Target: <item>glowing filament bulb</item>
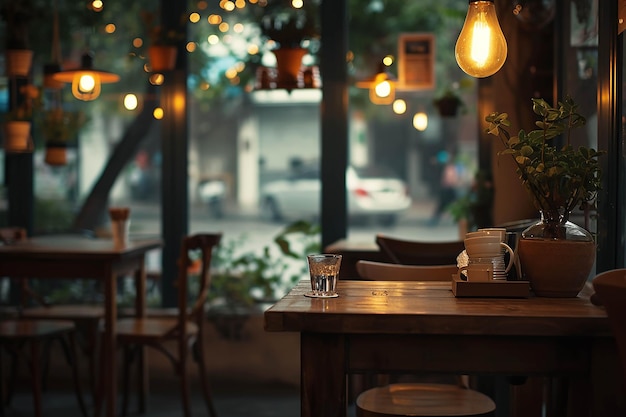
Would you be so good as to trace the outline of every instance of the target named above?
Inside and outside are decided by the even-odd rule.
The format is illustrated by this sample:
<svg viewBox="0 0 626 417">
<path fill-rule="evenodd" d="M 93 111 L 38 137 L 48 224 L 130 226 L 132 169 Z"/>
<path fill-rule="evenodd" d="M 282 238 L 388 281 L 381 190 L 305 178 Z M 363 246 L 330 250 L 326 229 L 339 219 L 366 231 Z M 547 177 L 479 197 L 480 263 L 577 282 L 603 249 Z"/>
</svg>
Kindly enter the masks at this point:
<svg viewBox="0 0 626 417">
<path fill-rule="evenodd" d="M 503 66 L 507 56 L 507 47 L 506 40 L 499 25 L 493 0 L 470 0 L 467 16 L 455 47 L 455 55 L 459 67 L 470 76 L 481 78 L 493 75 Z"/>
</svg>

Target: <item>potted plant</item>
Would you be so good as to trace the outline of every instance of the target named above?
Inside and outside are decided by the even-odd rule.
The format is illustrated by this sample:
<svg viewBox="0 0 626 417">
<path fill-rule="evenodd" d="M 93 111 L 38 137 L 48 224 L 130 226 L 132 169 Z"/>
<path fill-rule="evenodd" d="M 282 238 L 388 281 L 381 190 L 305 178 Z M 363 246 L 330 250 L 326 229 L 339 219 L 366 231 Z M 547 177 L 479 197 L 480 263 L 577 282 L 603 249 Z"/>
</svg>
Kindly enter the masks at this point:
<svg viewBox="0 0 626 417">
<path fill-rule="evenodd" d="M 500 138 L 505 148 L 498 154 L 511 156 L 516 164 L 517 173 L 541 215 L 541 220 L 522 232 L 518 250 L 523 276 L 529 280 L 536 295 L 568 297 L 577 295 L 587 280 L 595 259 L 595 244 L 592 235 L 586 230 L 569 221 L 569 214 L 576 208 L 587 210 L 594 202 L 601 185 L 598 157 L 604 153 L 584 146 L 576 148 L 571 144 L 571 130 L 585 126 L 586 119 L 578 113 L 576 104 L 571 98 L 567 98 L 553 107 L 542 99 L 532 99 L 533 111 L 539 118 L 535 123 L 538 129 L 527 132 L 522 129 L 517 136 L 511 136 L 507 130 L 510 124 L 507 113 L 492 113 L 485 118 L 489 125 L 486 131 Z M 563 137 L 564 145 L 559 147 L 553 144 L 556 137 Z"/>
<path fill-rule="evenodd" d="M 173 70 L 175 66 L 177 54 L 177 42 L 183 38 L 182 32 L 179 32 L 173 29 L 166 30 L 163 26 L 155 24 L 156 18 L 156 14 L 152 12 L 142 12 L 142 19 L 146 27 L 150 41 L 148 48 L 148 55 L 152 72 L 160 72 Z"/>
<path fill-rule="evenodd" d="M 33 51 L 29 48 L 28 41 L 28 24 L 34 11 L 20 1 L 10 1 L 5 3 L 0 12 L 6 23 L 6 49 L 5 53 L 6 65 L 6 74 L 8 78 L 17 77 L 28 77 L 32 63 L 33 57 Z"/>
<path fill-rule="evenodd" d="M 4 148 L 6 152 L 11 153 L 32 152 L 33 148 L 33 144 L 31 138 L 31 128 L 34 108 L 40 105 L 41 94 L 38 88 L 32 85 L 21 86 L 19 91 L 22 96 L 19 104 L 13 106 L 11 110 L 6 113 L 3 127 L 4 129 Z"/>
<path fill-rule="evenodd" d="M 67 148 L 75 143 L 77 138 L 78 133 L 87 121 L 87 119 L 83 112 L 77 111 L 66 111 L 60 106 L 43 112 L 43 116 L 41 126 L 46 148 L 45 162 L 51 165 L 65 165 L 67 162 Z"/>
<path fill-rule="evenodd" d="M 442 117 L 455 117 L 458 113 L 458 111 L 464 107 L 464 103 L 460 96 L 452 89 L 449 88 L 444 90 L 442 94 L 437 97 L 433 101 L 433 103 Z"/>
<path fill-rule="evenodd" d="M 277 83 L 280 88 L 300 88 L 304 86 L 304 81 L 300 75 L 301 71 L 302 59 L 308 51 L 303 42 L 316 38 L 320 32 L 316 28 L 315 12 L 305 7 L 300 9 L 278 2 L 273 2 L 264 7 L 264 14 L 261 20 L 260 27 L 263 37 L 274 42 L 276 46 L 272 51 L 277 59 Z"/>
</svg>

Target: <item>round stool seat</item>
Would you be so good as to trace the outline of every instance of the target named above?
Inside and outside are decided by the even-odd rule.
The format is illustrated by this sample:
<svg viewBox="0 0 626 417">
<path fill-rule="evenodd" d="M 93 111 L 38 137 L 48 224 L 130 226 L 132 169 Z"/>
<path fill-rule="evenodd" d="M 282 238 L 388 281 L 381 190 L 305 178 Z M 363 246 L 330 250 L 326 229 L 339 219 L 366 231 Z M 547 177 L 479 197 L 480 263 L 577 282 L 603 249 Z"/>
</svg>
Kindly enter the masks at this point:
<svg viewBox="0 0 626 417">
<path fill-rule="evenodd" d="M 420 416 L 480 416 L 487 415 L 495 410 L 495 403 L 487 396 L 477 391 L 453 385 L 443 384 L 397 383 L 382 387 L 373 388 L 365 391 L 358 396 L 356 402 L 357 417 Z"/>
</svg>

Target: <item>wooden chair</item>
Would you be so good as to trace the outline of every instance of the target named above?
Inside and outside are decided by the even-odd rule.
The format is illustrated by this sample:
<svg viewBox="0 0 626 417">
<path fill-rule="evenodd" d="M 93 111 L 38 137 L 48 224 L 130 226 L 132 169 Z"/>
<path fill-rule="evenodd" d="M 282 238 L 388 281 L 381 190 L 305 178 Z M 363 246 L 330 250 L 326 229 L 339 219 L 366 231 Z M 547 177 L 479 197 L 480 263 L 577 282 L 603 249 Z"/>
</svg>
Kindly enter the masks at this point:
<svg viewBox="0 0 626 417">
<path fill-rule="evenodd" d="M 468 377 L 460 374 L 456 379 L 457 384 L 421 383 L 411 383 L 398 382 L 368 389 L 361 393 L 356 400 L 356 417 L 426 416 L 491 416 L 495 409 L 495 403 L 487 396 L 477 391 L 469 389 Z M 404 281 L 408 280 L 423 281 L 451 281 L 452 275 L 458 271 L 456 265 L 401 265 L 361 260 L 357 262 L 356 267 L 362 279 L 371 280 L 387 280 Z"/>
<path fill-rule="evenodd" d="M 198 363 L 200 379 L 206 404 L 211 417 L 217 416 L 212 402 L 204 356 L 204 333 L 206 312 L 205 308 L 210 286 L 210 270 L 213 248 L 221 241 L 221 234 L 216 234 L 198 234 L 185 237 L 182 242 L 178 268 L 178 278 L 176 284 L 178 291 L 178 309 L 175 317 L 152 315 L 143 318 L 131 317 L 120 319 L 117 324 L 117 342 L 124 350 L 124 364 L 122 394 L 122 414 L 126 415 L 128 407 L 128 387 L 130 365 L 137 356 L 138 347 L 151 347 L 162 353 L 171 361 L 176 375 L 180 376 L 180 387 L 184 416 L 191 416 L 189 393 L 189 374 L 187 363 L 190 348 L 194 360 Z M 145 412 L 145 369 L 138 368 L 138 377 L 140 412 Z M 193 274 L 198 276 L 198 293 L 194 300 L 190 303 L 189 284 Z M 199 272 L 195 273 L 189 268 L 194 260 L 201 262 Z M 171 348 L 173 342 L 176 348 Z"/>
<path fill-rule="evenodd" d="M 452 279 L 452 275 L 458 273 L 458 268 L 455 264 L 447 265 L 404 265 L 362 260 L 358 260 L 356 266 L 357 271 L 361 279 L 376 281 L 447 281 Z"/>
<path fill-rule="evenodd" d="M 34 416 L 38 417 L 42 415 L 42 371 L 41 367 L 42 359 L 42 347 L 56 340 L 61 343 L 67 362 L 71 366 L 77 399 L 83 416 L 87 417 L 87 411 L 82 395 L 76 360 L 75 325 L 70 321 L 35 320 L 23 319 L 0 320 L 0 348 L 9 352 L 12 357 L 12 365 L 15 365 L 20 358 L 26 359 L 30 372 L 30 380 L 32 385 Z M 0 415 L 4 415 L 4 398 L 0 400 Z M 4 380 L 0 375 L 0 393 L 4 393 Z M 2 364 L 0 360 L 0 370 Z M 10 387 L 11 391 L 14 383 Z"/>
<path fill-rule="evenodd" d="M 95 394 L 97 373 L 97 353 L 99 325 L 104 316 L 104 308 L 100 305 L 76 304 L 51 304 L 40 294 L 31 288 L 29 280 L 11 277 L 19 283 L 21 296 L 19 313 L 21 317 L 36 320 L 57 320 L 74 322 L 82 341 L 79 345 L 87 357 L 89 362 L 91 392 Z M 0 228 L 0 243 L 5 244 L 11 244 L 27 239 L 27 233 L 25 229 L 17 227 Z M 45 361 L 43 370 L 44 376 L 47 372 L 47 361 Z"/>
<path fill-rule="evenodd" d="M 405 240 L 379 234 L 376 237 L 376 242 L 382 252 L 386 254 L 393 263 L 409 265 L 443 265 L 456 264 L 456 258 L 464 249 L 464 245 L 463 241 L 432 242 Z"/>
<path fill-rule="evenodd" d="M 606 310 L 614 337 L 615 337 L 621 360 L 621 365 L 623 372 L 623 381 L 626 387 L 626 286 L 626 268 L 605 271 L 597 275 L 592 282 L 597 297 L 595 301 L 604 306 Z"/>
</svg>

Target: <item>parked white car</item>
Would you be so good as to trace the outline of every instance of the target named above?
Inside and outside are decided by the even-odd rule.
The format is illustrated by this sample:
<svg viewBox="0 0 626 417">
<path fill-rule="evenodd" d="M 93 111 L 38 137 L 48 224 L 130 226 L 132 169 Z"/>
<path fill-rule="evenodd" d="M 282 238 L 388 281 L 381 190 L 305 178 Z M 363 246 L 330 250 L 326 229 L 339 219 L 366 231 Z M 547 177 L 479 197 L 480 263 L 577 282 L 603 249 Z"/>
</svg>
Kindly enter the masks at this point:
<svg viewBox="0 0 626 417">
<path fill-rule="evenodd" d="M 348 194 L 348 214 L 351 221 L 367 218 L 374 218 L 384 225 L 390 225 L 394 224 L 398 216 L 410 207 L 411 202 L 406 183 L 402 180 L 374 169 L 364 169 L 349 167 L 346 173 L 346 183 Z M 286 179 L 269 182 L 263 187 L 261 201 L 263 214 L 271 220 L 280 221 L 287 219 L 314 219 L 318 217 L 320 212 L 321 186 L 319 168 L 304 168 Z"/>
</svg>

